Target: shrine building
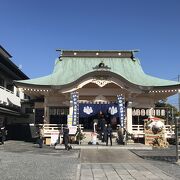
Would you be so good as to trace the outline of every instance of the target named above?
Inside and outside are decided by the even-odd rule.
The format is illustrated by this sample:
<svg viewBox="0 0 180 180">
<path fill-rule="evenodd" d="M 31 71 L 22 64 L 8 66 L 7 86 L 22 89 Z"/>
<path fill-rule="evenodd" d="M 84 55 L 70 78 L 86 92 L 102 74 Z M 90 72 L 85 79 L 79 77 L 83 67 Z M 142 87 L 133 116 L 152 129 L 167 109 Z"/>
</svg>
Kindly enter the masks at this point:
<svg viewBox="0 0 180 180">
<path fill-rule="evenodd" d="M 53 72 L 49 75 L 34 79 L 15 81 L 16 86 L 23 92 L 31 97 L 34 101 L 34 109 L 35 113 L 34 120 L 35 123 L 53 124 L 68 124 L 75 125 L 82 124 L 87 128 L 92 128 L 92 122 L 96 115 L 101 111 L 104 113 L 108 112 L 109 113 L 117 118 L 117 124 L 123 125 L 120 119 L 118 98 L 123 98 L 124 116 L 123 122 L 126 129 L 131 133 L 133 124 L 136 122 L 133 118 L 137 108 L 143 116 L 148 116 L 154 113 L 154 109 L 155 103 L 177 93 L 180 88 L 180 83 L 175 81 L 166 80 L 151 76 L 144 73 L 139 60 L 135 56 L 136 50 L 109 50 L 104 51 L 100 50 L 57 50 L 60 54 L 56 60 Z M 72 122 L 67 118 L 71 116 L 72 118 Z M 42 66 L 39 70 L 44 67 Z"/>
</svg>

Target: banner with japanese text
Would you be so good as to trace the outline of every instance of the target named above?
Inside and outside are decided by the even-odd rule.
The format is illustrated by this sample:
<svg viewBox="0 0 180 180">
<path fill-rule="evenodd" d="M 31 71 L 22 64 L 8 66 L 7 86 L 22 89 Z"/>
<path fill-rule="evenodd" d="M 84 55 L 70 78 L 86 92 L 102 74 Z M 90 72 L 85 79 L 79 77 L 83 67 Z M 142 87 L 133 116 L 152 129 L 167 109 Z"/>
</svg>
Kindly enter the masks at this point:
<svg viewBox="0 0 180 180">
<path fill-rule="evenodd" d="M 79 96 L 78 92 L 72 92 L 71 95 L 71 101 L 73 108 L 72 122 L 72 126 L 75 126 L 79 124 Z"/>
<path fill-rule="evenodd" d="M 118 103 L 118 108 L 119 116 L 120 124 L 122 128 L 126 127 L 125 116 L 125 98 L 121 95 L 117 95 Z"/>
</svg>

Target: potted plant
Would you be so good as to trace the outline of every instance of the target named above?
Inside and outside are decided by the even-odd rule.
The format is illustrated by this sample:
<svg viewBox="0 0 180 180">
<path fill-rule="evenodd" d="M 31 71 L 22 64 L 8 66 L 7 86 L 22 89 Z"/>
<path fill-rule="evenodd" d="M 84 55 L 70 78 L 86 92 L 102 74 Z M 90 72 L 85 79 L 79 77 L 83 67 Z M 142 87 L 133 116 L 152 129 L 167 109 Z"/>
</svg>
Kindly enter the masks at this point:
<svg viewBox="0 0 180 180">
<path fill-rule="evenodd" d="M 134 143 L 134 139 L 133 141 L 134 135 L 131 133 L 127 132 L 127 143 L 129 144 Z"/>
<path fill-rule="evenodd" d="M 80 145 L 81 143 L 81 142 L 84 138 L 85 140 L 85 134 L 83 133 L 82 132 L 80 128 L 78 126 L 76 134 L 76 140 Z"/>
</svg>

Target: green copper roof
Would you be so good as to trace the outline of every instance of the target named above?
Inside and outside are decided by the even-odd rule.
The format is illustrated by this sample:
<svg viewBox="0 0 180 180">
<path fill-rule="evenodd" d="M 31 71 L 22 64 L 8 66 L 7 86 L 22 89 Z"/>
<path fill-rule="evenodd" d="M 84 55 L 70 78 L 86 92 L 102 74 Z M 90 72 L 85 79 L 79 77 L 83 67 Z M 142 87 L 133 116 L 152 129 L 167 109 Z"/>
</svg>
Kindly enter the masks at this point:
<svg viewBox="0 0 180 180">
<path fill-rule="evenodd" d="M 61 57 L 61 60 L 57 59 L 55 65 L 53 72 L 53 73 L 47 76 L 29 80 L 17 81 L 17 82 L 25 84 L 40 85 L 52 85 L 56 86 L 61 85 L 65 85 L 73 82 L 77 80 L 88 73 L 95 71 L 93 68 L 100 64 L 102 62 L 107 66 L 111 68 L 107 71 L 109 71 L 119 75 L 131 83 L 138 85 L 145 86 L 167 86 L 180 84 L 178 82 L 160 79 L 160 78 L 153 77 L 144 73 L 140 64 L 139 60 L 134 60 L 130 58 L 100 58 L 92 57 L 94 58 L 88 57 Z"/>
</svg>

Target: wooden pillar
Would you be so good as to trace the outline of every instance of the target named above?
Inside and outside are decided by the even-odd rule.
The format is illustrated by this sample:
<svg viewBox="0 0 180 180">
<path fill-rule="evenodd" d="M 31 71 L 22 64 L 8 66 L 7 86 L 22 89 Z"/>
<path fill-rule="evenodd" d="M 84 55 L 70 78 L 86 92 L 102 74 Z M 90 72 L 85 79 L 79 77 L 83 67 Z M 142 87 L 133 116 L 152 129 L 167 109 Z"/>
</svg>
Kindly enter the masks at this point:
<svg viewBox="0 0 180 180">
<path fill-rule="evenodd" d="M 49 108 L 46 96 L 44 96 L 44 124 L 49 124 L 50 123 L 49 114 Z"/>
<path fill-rule="evenodd" d="M 49 107 L 45 105 L 44 110 L 44 124 L 49 124 L 50 123 L 49 116 Z"/>
<path fill-rule="evenodd" d="M 73 106 L 71 104 L 69 107 L 69 115 L 73 115 Z"/>
<path fill-rule="evenodd" d="M 132 132 L 132 102 L 128 102 L 127 107 L 127 132 L 131 134 Z"/>
</svg>

